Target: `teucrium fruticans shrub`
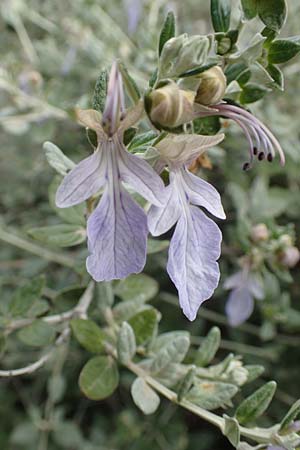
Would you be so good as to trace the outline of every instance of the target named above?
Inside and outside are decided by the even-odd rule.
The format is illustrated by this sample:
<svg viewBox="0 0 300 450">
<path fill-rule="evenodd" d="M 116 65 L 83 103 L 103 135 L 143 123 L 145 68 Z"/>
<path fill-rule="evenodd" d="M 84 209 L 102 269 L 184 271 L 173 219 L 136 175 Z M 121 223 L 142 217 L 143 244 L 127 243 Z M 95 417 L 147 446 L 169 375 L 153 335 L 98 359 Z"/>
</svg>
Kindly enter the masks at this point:
<svg viewBox="0 0 300 450">
<path fill-rule="evenodd" d="M 46 142 L 44 146 L 48 162 L 59 174 L 50 189 L 51 203 L 65 223 L 28 230 L 32 237 L 51 246 L 70 247 L 87 241 L 86 269 L 93 280 L 86 283 L 76 306 L 61 314 L 47 315 L 48 306 L 41 298 L 43 280 L 37 279 L 17 292 L 9 307 L 10 322 L 6 324 L 8 334 L 19 327 L 18 338 L 27 346 L 49 346 L 50 350 L 38 363 L 37 368 L 50 358 L 52 350 L 61 345 L 70 334 L 91 356 L 82 369 L 79 378 L 80 390 L 91 400 L 103 400 L 118 388 L 120 367 L 125 367 L 136 376 L 130 388 L 134 403 L 145 415 L 157 411 L 162 396 L 193 412 L 218 427 L 236 449 L 251 448 L 243 439 L 249 439 L 260 447 L 295 449 L 299 444 L 299 437 L 293 426 L 300 410 L 297 402 L 280 423 L 271 428 L 259 428 L 257 422 L 272 400 L 276 387 L 276 382 L 268 382 L 239 403 L 230 416 L 211 413 L 215 409 L 231 407 L 244 384 L 252 381 L 263 372 L 261 366 L 245 365 L 238 356 L 230 354 L 220 362 L 215 361 L 220 341 L 220 329 L 213 327 L 195 354 L 191 351 L 189 332 L 180 331 L 159 334 L 160 311 L 146 303 L 158 294 L 158 285 L 151 277 L 142 274 L 148 253 L 159 253 L 168 247 L 167 271 L 178 292 L 179 303 L 186 317 L 194 321 L 201 304 L 212 296 L 219 283 L 220 273 L 217 261 L 220 257 L 222 234 L 214 219 L 226 219 L 220 195 L 212 185 L 190 169 L 198 168 L 207 151 L 222 143 L 226 129 L 220 130 L 224 120 L 234 121 L 244 133 L 248 154 L 242 168 L 246 171 L 259 161 L 272 162 L 278 153 L 282 166 L 286 160 L 276 136 L 248 109 L 248 105 L 257 101 L 273 89 L 283 89 L 283 77 L 278 65 L 295 56 L 300 49 L 298 38 L 280 39 L 278 35 L 286 14 L 285 1 L 280 2 L 276 10 L 272 1 L 241 1 L 241 21 L 259 17 L 261 29 L 244 49 L 239 46 L 239 26 L 231 30 L 231 2 L 226 0 L 211 1 L 212 24 L 216 33 L 205 36 L 177 35 L 173 13 L 168 13 L 159 38 L 157 66 L 147 85 L 138 87 L 122 62 L 114 60 L 109 70 L 103 69 L 96 83 L 91 109 L 75 109 L 76 119 L 86 130 L 93 153 L 76 165 L 54 144 Z M 251 219 L 251 206 L 245 213 L 244 254 L 240 256 L 238 270 L 224 282 L 224 288 L 231 291 L 226 307 L 230 324 L 236 326 L 248 318 L 254 308 L 254 299 L 264 299 L 268 276 L 289 275 L 289 269 L 300 259 L 291 227 L 277 227 L 275 223 Z M 97 301 L 98 316 L 87 317 L 91 301 Z M 1 374 L 10 376 L 26 373 L 21 369 Z M 258 72 L 263 76 L 265 84 L 251 78 Z M 74 264 L 76 272 L 86 277 L 85 269 Z M 166 234 L 170 240 L 153 239 Z"/>
</svg>

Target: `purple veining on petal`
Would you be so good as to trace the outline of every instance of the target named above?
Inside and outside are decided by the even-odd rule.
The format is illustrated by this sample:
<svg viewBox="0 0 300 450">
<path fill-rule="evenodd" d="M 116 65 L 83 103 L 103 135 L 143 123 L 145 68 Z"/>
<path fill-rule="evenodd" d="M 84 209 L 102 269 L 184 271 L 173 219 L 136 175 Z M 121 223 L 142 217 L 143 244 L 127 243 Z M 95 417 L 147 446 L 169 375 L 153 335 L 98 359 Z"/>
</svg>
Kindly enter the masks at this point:
<svg viewBox="0 0 300 450">
<path fill-rule="evenodd" d="M 143 269 L 146 259 L 147 219 L 143 210 L 130 196 L 121 185 L 115 158 L 115 154 L 112 151 L 109 155 L 109 183 L 101 200 L 98 206 L 89 218 L 87 225 L 88 243 L 90 255 L 87 259 L 87 270 L 96 281 L 105 281 L 124 278 L 132 273 L 138 273 Z"/>
<path fill-rule="evenodd" d="M 149 230 L 153 236 L 158 236 L 168 231 L 178 220 L 182 212 L 182 208 L 173 174 L 170 172 L 170 183 L 165 189 L 166 193 L 165 198 L 165 203 L 163 207 L 159 207 L 152 205 L 149 210 L 148 215 L 148 224 Z"/>
<path fill-rule="evenodd" d="M 56 205 L 62 208 L 69 207 L 80 203 L 86 200 L 94 194 L 105 184 L 106 178 L 106 166 L 105 155 L 103 152 L 101 147 L 99 147 L 94 154 L 83 160 L 69 173 L 66 175 L 58 189 L 56 195 Z"/>
<path fill-rule="evenodd" d="M 195 320 L 200 305 L 212 295 L 219 282 L 219 267 L 216 261 L 220 255 L 220 249 L 222 237 L 221 233 L 217 225 L 210 219 L 198 208 L 191 206 L 187 215 L 182 215 L 177 223 L 175 231 L 170 244 L 167 270 L 179 293 L 179 301 L 184 313 L 189 320 Z"/>
<path fill-rule="evenodd" d="M 196 205 L 201 206 L 208 210 L 212 214 L 216 217 L 221 219 L 225 219 L 226 217 L 223 207 L 221 203 L 221 199 L 219 194 L 215 188 L 207 182 L 198 177 L 194 175 L 185 168 L 182 172 L 183 179 L 185 183 L 185 191 L 190 203 Z"/>
</svg>

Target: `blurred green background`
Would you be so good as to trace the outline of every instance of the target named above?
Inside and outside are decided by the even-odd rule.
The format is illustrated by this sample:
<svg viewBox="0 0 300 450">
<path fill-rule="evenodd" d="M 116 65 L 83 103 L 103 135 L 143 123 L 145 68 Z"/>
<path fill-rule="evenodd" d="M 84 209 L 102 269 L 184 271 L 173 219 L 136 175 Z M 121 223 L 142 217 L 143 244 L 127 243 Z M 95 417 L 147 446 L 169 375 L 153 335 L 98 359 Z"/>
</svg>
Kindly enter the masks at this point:
<svg viewBox="0 0 300 450">
<path fill-rule="evenodd" d="M 171 9 L 177 14 L 179 32 L 202 34 L 210 32 L 209 2 L 205 0 L 167 1 L 161 0 L 125 1 L 79 0 L 1 0 L 0 9 L 0 181 L 0 279 L 1 299 L 0 310 L 4 309 L 15 288 L 27 279 L 46 271 L 48 294 L 60 292 L 67 286 L 79 284 L 77 277 L 72 271 L 33 253 L 31 246 L 22 249 L 2 232 L 25 235 L 29 228 L 59 223 L 58 218 L 48 202 L 48 188 L 54 175 L 45 158 L 41 145 L 47 140 L 54 142 L 77 162 L 91 152 L 84 133 L 75 122 L 73 112 L 75 106 L 90 107 L 95 81 L 101 69 L 108 66 L 116 56 L 123 60 L 140 87 L 144 89 L 156 62 L 157 36 L 166 12 Z M 78 373 L 86 358 L 85 353 L 74 346 L 57 358 L 65 363 L 63 371 L 58 366 L 54 369 L 61 375 L 59 388 L 61 392 L 54 405 L 48 400 L 54 368 L 46 367 L 32 376 L 0 381 L 0 448 L 4 450 L 58 450 L 62 449 L 103 450 L 145 450 L 149 449 L 198 450 L 226 449 L 231 447 L 215 429 L 197 418 L 164 401 L 155 416 L 145 417 L 133 404 L 128 391 L 131 376 L 124 372 L 121 389 L 112 397 L 104 402 L 92 402 L 82 397 L 77 384 Z M 287 164 L 283 170 L 278 164 L 258 166 L 245 175 L 241 170 L 246 142 L 234 125 L 216 157 L 215 169 L 205 174 L 221 193 L 228 218 L 223 226 L 224 238 L 223 256 L 220 261 L 223 279 L 233 271 L 234 260 L 242 249 L 239 239 L 242 234 L 239 218 L 246 202 L 252 205 L 252 223 L 264 222 L 281 225 L 294 224 L 298 246 L 300 234 L 300 176 L 300 103 L 300 62 L 296 57 L 283 67 L 286 80 L 286 92 L 274 92 L 253 106 L 253 110 L 274 131 L 287 155 Z M 278 380 L 279 388 L 269 416 L 264 421 L 278 420 L 286 409 L 300 394 L 299 371 L 300 314 L 299 297 L 300 288 L 299 267 L 292 270 L 292 282 L 281 281 L 278 290 L 272 279 L 268 302 L 257 307 L 251 322 L 235 329 L 228 327 L 223 307 L 227 296 L 221 285 L 212 301 L 206 304 L 198 320 L 191 324 L 182 315 L 180 309 L 165 301 L 160 294 L 153 301 L 163 315 L 161 327 L 166 330 L 186 328 L 195 336 L 201 336 L 214 324 L 220 325 L 223 334 L 222 349 L 242 354 L 246 362 L 264 364 L 266 368 L 264 378 Z M 163 291 L 175 292 L 165 273 L 166 252 L 149 258 L 145 271 L 159 281 Z M 19 343 L 13 341 L 5 357 L 7 366 L 18 367 L 35 360 L 37 351 L 25 352 Z M 282 36 L 299 34 L 300 6 L 298 0 L 288 0 L 289 14 Z M 85 254 L 85 248 L 67 250 L 70 257 L 76 259 Z M 285 305 L 290 302 L 296 312 L 289 316 Z M 75 300 L 70 296 L 62 301 L 71 305 Z M 43 419 L 46 415 L 51 407 L 50 422 Z M 254 21 L 253 29 L 263 28 Z"/>
</svg>

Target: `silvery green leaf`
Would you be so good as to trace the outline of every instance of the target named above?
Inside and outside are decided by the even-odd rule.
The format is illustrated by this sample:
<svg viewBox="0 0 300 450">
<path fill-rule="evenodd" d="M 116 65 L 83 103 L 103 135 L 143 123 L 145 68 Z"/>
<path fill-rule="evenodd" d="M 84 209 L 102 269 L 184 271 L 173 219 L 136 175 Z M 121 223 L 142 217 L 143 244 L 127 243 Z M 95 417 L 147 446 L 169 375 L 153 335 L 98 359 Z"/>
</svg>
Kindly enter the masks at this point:
<svg viewBox="0 0 300 450">
<path fill-rule="evenodd" d="M 296 419 L 300 414 L 300 400 L 297 400 L 291 407 L 288 412 L 282 420 L 281 422 L 280 429 L 282 430 L 284 429 Z"/>
<path fill-rule="evenodd" d="M 276 388 L 276 384 L 273 380 L 264 385 L 244 400 L 238 407 L 236 411 L 236 417 L 239 423 L 244 424 L 252 422 L 264 413 L 264 412 L 268 407 L 274 395 Z"/>
<path fill-rule="evenodd" d="M 171 363 L 180 363 L 184 359 L 189 348 L 190 342 L 189 338 L 185 336 L 178 336 L 171 342 L 166 345 L 159 350 L 153 358 L 150 369 L 152 373 L 156 374 L 156 373 L 160 372 L 164 369 Z"/>
<path fill-rule="evenodd" d="M 288 61 L 300 52 L 300 43 L 287 39 L 277 39 L 271 43 L 269 48 L 268 55 L 268 62 L 271 64 L 278 64 L 283 63 Z"/>
<path fill-rule="evenodd" d="M 65 176 L 69 170 L 71 170 L 75 167 L 75 163 L 68 158 L 64 154 L 60 148 L 54 144 L 48 141 L 43 144 L 43 149 L 45 150 L 45 154 L 48 162 L 50 166 L 54 168 L 59 174 Z"/>
<path fill-rule="evenodd" d="M 106 98 L 107 92 L 108 74 L 107 70 L 102 70 L 96 82 L 92 101 L 92 108 L 102 113 L 104 109 L 105 105 Z"/>
<path fill-rule="evenodd" d="M 243 367 L 247 370 L 248 374 L 247 379 L 247 383 L 251 382 L 258 378 L 258 377 L 264 373 L 265 369 L 263 366 L 257 365 L 246 365 Z"/>
<path fill-rule="evenodd" d="M 237 387 L 231 384 L 221 382 L 196 380 L 193 387 L 189 392 L 186 397 L 186 399 L 199 406 L 207 410 L 211 410 L 231 404 L 231 399 L 235 396 L 238 391 Z"/>
<path fill-rule="evenodd" d="M 160 35 L 159 40 L 159 44 L 158 51 L 160 57 L 162 50 L 164 46 L 167 41 L 175 36 L 176 32 L 176 28 L 175 17 L 172 11 L 169 11 L 167 15 L 164 22 Z"/>
<path fill-rule="evenodd" d="M 235 418 L 227 416 L 228 415 L 223 415 L 223 417 L 225 421 L 225 426 L 223 434 L 227 437 L 230 442 L 235 448 L 239 445 L 240 437 L 240 431 L 238 422 Z"/>
<path fill-rule="evenodd" d="M 15 317 L 20 316 L 29 317 L 28 313 L 34 305 L 40 298 L 42 294 L 43 289 L 45 285 L 45 276 L 38 276 L 29 281 L 25 284 L 16 290 L 8 306 L 9 314 Z"/>
<path fill-rule="evenodd" d="M 257 0 L 241 0 L 243 11 L 246 19 L 249 20 L 255 17 L 257 13 Z"/>
<path fill-rule="evenodd" d="M 58 403 L 62 398 L 65 392 L 66 388 L 66 379 L 60 374 L 54 374 L 49 378 L 47 388 L 48 388 L 49 398 L 50 396 L 52 402 L 54 403 Z"/>
<path fill-rule="evenodd" d="M 266 68 L 267 71 L 274 81 L 275 85 L 282 91 L 284 90 L 284 76 L 282 72 L 279 68 L 272 64 L 269 64 Z"/>
<path fill-rule="evenodd" d="M 35 320 L 33 323 L 21 329 L 18 333 L 18 337 L 24 344 L 35 347 L 40 347 L 48 345 L 54 340 L 55 336 L 55 329 L 49 324 L 42 320 Z"/>
<path fill-rule="evenodd" d="M 280 31 L 285 21 L 287 13 L 287 8 L 285 0 L 269 0 L 265 1 L 257 1 L 257 8 L 258 14 L 263 23 L 269 28 L 276 31 Z"/>
<path fill-rule="evenodd" d="M 161 252 L 169 247 L 169 242 L 168 240 L 164 240 L 154 239 L 148 238 L 147 247 L 147 254 L 153 254 Z"/>
<path fill-rule="evenodd" d="M 129 144 L 128 149 L 130 152 L 134 153 L 138 152 L 141 153 L 147 149 L 153 142 L 157 137 L 157 133 L 151 130 L 147 132 L 136 135 Z"/>
<path fill-rule="evenodd" d="M 53 435 L 53 439 L 57 445 L 61 448 L 66 449 L 77 449 L 82 448 L 83 441 L 83 437 L 80 430 L 78 425 L 70 420 L 65 420 L 59 422 L 54 428 L 52 435 Z"/>
<path fill-rule="evenodd" d="M 205 337 L 198 350 L 195 357 L 195 364 L 198 366 L 203 367 L 209 364 L 213 359 L 220 345 L 221 335 L 220 331 L 218 327 L 213 327 L 209 332 L 207 336 Z"/>
<path fill-rule="evenodd" d="M 263 36 L 259 33 L 257 33 L 250 41 L 248 46 L 247 46 L 243 49 L 229 56 L 229 59 L 232 61 L 240 60 L 248 64 L 249 64 L 255 61 L 262 55 L 263 49 L 263 45 L 266 39 L 267 38 Z"/>
<path fill-rule="evenodd" d="M 179 385 L 177 397 L 179 402 L 187 395 L 194 382 L 194 381 L 196 374 L 195 366 L 192 366 L 181 381 L 180 385 Z"/>
<path fill-rule="evenodd" d="M 137 345 L 145 344 L 151 340 L 157 330 L 157 325 L 160 318 L 160 313 L 155 309 L 151 307 L 148 307 L 143 310 L 137 313 L 131 317 L 128 321 L 132 328 L 134 332 L 136 340 Z"/>
<path fill-rule="evenodd" d="M 123 322 L 120 329 L 118 336 L 117 343 L 117 349 L 118 357 L 119 361 L 123 364 L 127 364 L 131 360 L 135 354 L 136 350 L 136 341 L 134 332 L 131 326 L 127 322 Z"/>
<path fill-rule="evenodd" d="M 173 342 L 173 340 L 178 338 L 179 337 L 185 337 L 190 340 L 190 335 L 188 331 L 183 331 L 179 330 L 181 331 L 174 331 L 163 333 L 156 337 L 154 341 L 151 343 L 150 350 L 155 353 L 159 351 L 164 347 L 168 345 Z"/>
<path fill-rule="evenodd" d="M 49 187 L 49 201 L 50 205 L 57 215 L 61 218 L 68 223 L 81 225 L 86 226 L 85 211 L 85 205 L 84 203 L 74 206 L 66 208 L 58 208 L 55 203 L 56 192 L 58 188 L 61 183 L 62 179 L 63 178 L 58 175 L 54 177 L 54 178 Z"/>
<path fill-rule="evenodd" d="M 141 96 L 140 92 L 136 83 L 132 77 L 129 73 L 127 68 L 124 63 L 123 63 L 119 61 L 118 65 L 121 73 L 122 75 L 123 82 L 127 93 L 133 102 L 136 103 L 138 102 Z"/>
<path fill-rule="evenodd" d="M 266 93 L 272 91 L 258 84 L 254 83 L 249 83 L 244 86 L 240 96 L 240 102 L 243 104 L 248 104 L 253 103 L 261 99 Z"/>
<path fill-rule="evenodd" d="M 146 382 L 143 378 L 138 377 L 134 381 L 131 387 L 131 393 L 133 400 L 136 405 L 145 415 L 152 414 L 156 411 L 160 403 L 160 398 L 156 393 Z"/>
<path fill-rule="evenodd" d="M 215 32 L 227 32 L 230 26 L 231 6 L 231 0 L 211 0 L 210 4 L 212 24 Z"/>
<path fill-rule="evenodd" d="M 103 351 L 104 347 L 105 333 L 101 329 L 94 321 L 86 319 L 72 319 L 70 324 L 74 335 L 76 339 L 84 348 L 90 352 L 95 353 L 100 353 Z"/>
<path fill-rule="evenodd" d="M 96 356 L 89 360 L 82 369 L 79 379 L 79 386 L 83 393 L 91 400 L 100 400 L 110 396 L 116 389 L 119 383 L 119 375 L 116 363 L 110 356 Z"/>
<path fill-rule="evenodd" d="M 187 366 L 183 364 L 175 363 L 170 363 L 163 369 L 159 372 L 155 374 L 155 379 L 156 379 L 162 384 L 167 387 L 172 387 L 176 385 L 186 376 L 187 372 Z"/>
<path fill-rule="evenodd" d="M 114 317 L 117 322 L 121 322 L 129 320 L 132 317 L 138 312 L 143 311 L 145 308 L 145 304 L 141 303 L 139 299 L 134 299 L 136 300 L 129 300 L 121 302 L 120 302 L 113 307 L 113 313 Z"/>
<path fill-rule="evenodd" d="M 69 247 L 77 245 L 85 241 L 86 239 L 86 230 L 82 226 L 74 224 L 61 224 L 55 225 L 29 229 L 27 232 L 31 237 L 46 244 L 46 245 L 58 247 Z"/>
<path fill-rule="evenodd" d="M 152 298 L 157 294 L 158 290 L 158 283 L 154 279 L 147 275 L 143 274 L 133 274 L 125 279 L 118 282 L 115 288 L 115 295 L 119 296 L 123 301 L 130 300 L 135 300 L 144 303 Z"/>
</svg>

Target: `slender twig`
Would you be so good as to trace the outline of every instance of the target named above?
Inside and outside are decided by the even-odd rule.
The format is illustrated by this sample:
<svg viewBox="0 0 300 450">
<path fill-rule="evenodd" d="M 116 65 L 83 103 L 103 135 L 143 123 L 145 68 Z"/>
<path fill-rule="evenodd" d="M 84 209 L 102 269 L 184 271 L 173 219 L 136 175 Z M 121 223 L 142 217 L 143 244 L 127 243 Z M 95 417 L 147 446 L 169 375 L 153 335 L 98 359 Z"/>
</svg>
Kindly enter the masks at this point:
<svg viewBox="0 0 300 450">
<path fill-rule="evenodd" d="M 89 307 L 93 298 L 95 283 L 91 281 L 84 292 L 75 308 L 65 313 L 60 314 L 46 317 L 42 319 L 48 323 L 55 324 L 70 320 L 73 316 L 78 316 L 82 318 L 86 318 L 86 314 Z M 66 339 L 70 333 L 70 328 L 68 324 L 59 336 L 55 342 L 55 346 L 51 348 L 49 352 L 44 355 L 37 361 L 22 368 L 10 370 L 0 370 L 0 377 L 13 377 L 17 376 L 30 374 L 34 372 L 44 365 L 51 357 L 56 347 L 64 343 Z M 23 321 L 22 326 L 29 325 Z M 19 325 L 21 321 L 16 321 Z"/>
<path fill-rule="evenodd" d="M 75 264 L 73 259 L 67 255 L 48 249 L 37 244 L 31 241 L 11 233 L 0 227 L 0 240 L 36 255 L 42 258 L 52 262 L 74 269 Z"/>
</svg>

